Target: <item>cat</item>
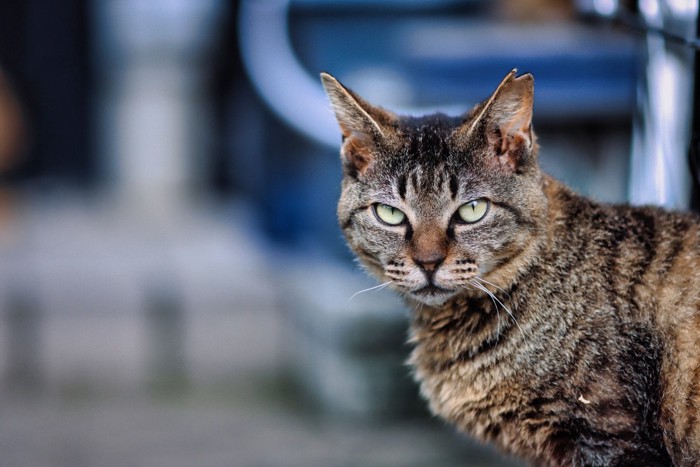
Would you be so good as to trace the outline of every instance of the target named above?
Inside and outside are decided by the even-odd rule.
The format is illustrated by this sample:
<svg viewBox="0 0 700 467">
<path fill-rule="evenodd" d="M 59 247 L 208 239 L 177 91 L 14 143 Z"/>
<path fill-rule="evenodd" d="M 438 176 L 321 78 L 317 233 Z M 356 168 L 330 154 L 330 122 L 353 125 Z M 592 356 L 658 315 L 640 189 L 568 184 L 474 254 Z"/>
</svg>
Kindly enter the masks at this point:
<svg viewBox="0 0 700 467">
<path fill-rule="evenodd" d="M 658 208 L 603 204 L 579 195 L 538 168 L 538 147 L 532 127 L 534 77 L 512 70 L 489 98 L 458 118 L 435 114 L 419 117 L 401 116 L 369 103 L 327 73 L 320 75 L 342 133 L 341 156 L 343 175 L 337 215 L 348 244 L 365 268 L 404 297 L 410 306 L 411 366 L 432 411 L 472 437 L 537 465 L 700 465 L 700 219 L 692 214 L 669 212 Z"/>
</svg>

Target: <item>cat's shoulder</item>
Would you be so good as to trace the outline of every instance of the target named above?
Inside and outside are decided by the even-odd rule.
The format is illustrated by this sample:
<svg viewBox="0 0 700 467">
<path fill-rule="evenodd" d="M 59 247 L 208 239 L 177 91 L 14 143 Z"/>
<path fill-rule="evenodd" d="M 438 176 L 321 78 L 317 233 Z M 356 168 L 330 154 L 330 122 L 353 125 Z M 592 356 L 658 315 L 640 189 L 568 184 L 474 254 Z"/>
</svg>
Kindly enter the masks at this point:
<svg viewBox="0 0 700 467">
<path fill-rule="evenodd" d="M 543 175 L 543 189 L 550 205 L 550 211 L 560 215 L 571 215 L 584 222 L 589 216 L 598 221 L 608 221 L 622 223 L 641 221 L 657 223 L 661 225 L 676 225 L 683 226 L 687 229 L 700 228 L 700 214 L 694 212 L 677 210 L 651 205 L 632 205 L 628 203 L 606 203 L 578 193 L 563 183 L 548 175 Z"/>
</svg>

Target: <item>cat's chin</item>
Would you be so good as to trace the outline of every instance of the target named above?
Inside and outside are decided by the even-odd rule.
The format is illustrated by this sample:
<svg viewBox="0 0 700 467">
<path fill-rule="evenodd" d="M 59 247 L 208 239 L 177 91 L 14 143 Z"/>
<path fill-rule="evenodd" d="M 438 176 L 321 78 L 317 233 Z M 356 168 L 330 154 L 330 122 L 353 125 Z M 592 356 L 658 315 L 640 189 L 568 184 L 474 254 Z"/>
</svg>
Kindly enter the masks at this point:
<svg viewBox="0 0 700 467">
<path fill-rule="evenodd" d="M 434 307 L 443 305 L 450 299 L 456 295 L 456 291 L 444 289 L 433 285 L 431 285 L 409 292 L 409 296 L 414 300 L 428 306 Z"/>
</svg>

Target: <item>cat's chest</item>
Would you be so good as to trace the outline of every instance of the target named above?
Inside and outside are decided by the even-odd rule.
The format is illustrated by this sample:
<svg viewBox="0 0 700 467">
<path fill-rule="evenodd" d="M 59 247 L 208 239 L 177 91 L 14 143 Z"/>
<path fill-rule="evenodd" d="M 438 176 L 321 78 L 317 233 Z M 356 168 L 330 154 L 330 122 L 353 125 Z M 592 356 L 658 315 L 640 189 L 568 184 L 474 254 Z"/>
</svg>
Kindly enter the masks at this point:
<svg viewBox="0 0 700 467">
<path fill-rule="evenodd" d="M 579 436 L 608 440 L 617 437 L 625 437 L 640 430 L 640 407 L 630 404 L 623 394 L 609 391 L 620 383 L 612 371 L 604 375 L 590 375 L 588 383 L 574 379 L 568 380 L 565 372 L 561 372 L 561 377 L 555 377 L 557 370 L 544 375 L 533 362 L 529 367 L 518 363 L 511 353 L 505 349 L 484 360 L 476 358 L 468 362 L 462 362 L 446 371 L 419 365 L 415 368 L 422 392 L 428 401 L 432 411 L 480 441 L 496 444 L 507 452 L 538 460 L 539 465 L 571 465 L 573 457 L 580 448 Z M 556 451 L 559 458 L 552 458 L 552 450 Z M 420 345 L 415 351 L 420 354 Z"/>
<path fill-rule="evenodd" d="M 433 410 L 440 415 L 449 419 L 460 418 L 467 412 L 486 415 L 489 409 L 517 404 L 525 388 L 519 381 L 532 381 L 531 368 L 518 367 L 514 363 L 517 358 L 507 346 L 497 343 L 486 353 L 472 355 L 473 348 L 465 346 L 449 336 L 445 336 L 440 343 L 436 341 L 419 343 L 415 348 L 411 360 L 423 394 L 429 401 Z"/>
<path fill-rule="evenodd" d="M 482 300 L 464 299 L 448 309 L 441 310 L 416 322 L 412 331 L 415 346 L 411 360 L 423 394 L 429 400 L 432 410 L 443 417 L 459 424 L 471 431 L 488 431 L 490 426 L 500 423 L 500 414 L 521 406 L 527 396 L 537 384 L 537 373 L 551 373 L 554 368 L 541 369 L 543 348 L 541 343 L 525 342 L 525 330 L 504 311 L 488 306 L 492 303 Z"/>
<path fill-rule="evenodd" d="M 499 360 L 495 352 L 492 359 L 474 359 L 468 362 L 462 360 L 449 368 L 416 364 L 416 374 L 424 397 L 428 400 L 431 411 L 482 442 L 494 443 L 513 453 L 513 443 L 520 443 L 521 431 L 526 423 L 523 409 L 534 398 L 532 388 L 526 383 L 532 381 L 531 376 L 508 363 Z M 419 356 L 424 349 L 419 346 L 415 348 L 414 361 L 419 360 Z M 507 358 L 504 354 L 499 358 Z"/>
<path fill-rule="evenodd" d="M 577 451 L 579 439 L 620 439 L 652 437 L 646 430 L 649 402 L 629 389 L 643 386 L 652 380 L 643 365 L 630 371 L 629 357 L 633 357 L 633 348 L 621 341 L 614 342 L 606 338 L 605 322 L 601 321 L 596 334 L 571 325 L 565 312 L 560 312 L 546 319 L 527 320 L 527 310 L 514 308 L 521 320 L 518 324 L 503 326 L 503 317 L 495 317 L 492 326 L 501 325 L 500 332 L 493 333 L 483 320 L 489 318 L 488 313 L 483 315 L 481 324 L 467 314 L 455 321 L 437 314 L 413 330 L 415 349 L 411 360 L 423 393 L 434 412 L 480 440 L 498 444 L 508 451 L 542 459 L 543 453 L 559 443 L 567 444 L 556 448 L 563 455 Z M 642 329 L 638 329 L 633 334 L 640 337 Z"/>
</svg>

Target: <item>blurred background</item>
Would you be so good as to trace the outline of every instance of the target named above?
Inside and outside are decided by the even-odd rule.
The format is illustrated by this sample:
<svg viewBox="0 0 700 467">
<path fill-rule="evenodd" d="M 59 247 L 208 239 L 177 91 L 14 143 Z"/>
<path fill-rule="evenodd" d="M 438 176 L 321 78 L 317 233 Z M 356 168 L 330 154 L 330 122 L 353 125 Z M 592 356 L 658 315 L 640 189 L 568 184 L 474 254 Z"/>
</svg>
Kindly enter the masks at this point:
<svg viewBox="0 0 700 467">
<path fill-rule="evenodd" d="M 329 71 L 370 101 L 403 113 L 462 112 L 488 96 L 511 68 L 533 73 L 536 81 L 535 121 L 544 169 L 584 193 L 604 201 L 654 203 L 685 209 L 692 204 L 693 178 L 686 164 L 694 126 L 694 53 L 698 4 L 692 1 L 534 0 L 26 0 L 0 3 L 0 418 L 0 466 L 456 466 L 519 465 L 461 436 L 428 414 L 405 365 L 407 314 L 399 300 L 385 290 L 354 294 L 375 284 L 352 260 L 336 225 L 335 210 L 341 174 L 337 151 L 341 138 L 317 77 L 320 71 Z"/>
</svg>

